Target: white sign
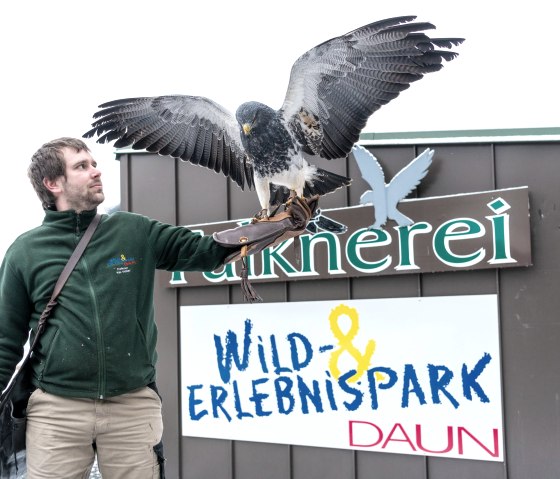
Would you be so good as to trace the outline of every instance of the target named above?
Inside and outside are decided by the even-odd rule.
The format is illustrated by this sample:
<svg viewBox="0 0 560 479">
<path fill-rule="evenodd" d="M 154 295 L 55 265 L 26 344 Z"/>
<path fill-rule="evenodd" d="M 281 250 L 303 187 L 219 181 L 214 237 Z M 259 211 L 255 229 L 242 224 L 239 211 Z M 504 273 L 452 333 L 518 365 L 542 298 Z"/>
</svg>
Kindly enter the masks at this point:
<svg viewBox="0 0 560 479">
<path fill-rule="evenodd" d="M 203 306 L 181 306 L 182 434 L 190 436 L 446 457 L 503 461 L 503 440 L 497 295 L 467 296 Z"/>
</svg>

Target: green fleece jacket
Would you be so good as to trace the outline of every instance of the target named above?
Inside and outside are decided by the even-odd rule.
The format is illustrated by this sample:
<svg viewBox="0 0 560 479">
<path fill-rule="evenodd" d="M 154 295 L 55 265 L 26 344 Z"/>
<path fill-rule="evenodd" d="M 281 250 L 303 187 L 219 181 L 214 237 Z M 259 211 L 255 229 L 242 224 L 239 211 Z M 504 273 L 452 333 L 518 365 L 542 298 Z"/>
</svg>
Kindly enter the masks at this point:
<svg viewBox="0 0 560 479">
<path fill-rule="evenodd" d="M 118 212 L 109 216 L 104 215 L 90 243 L 62 291 L 50 317 L 33 362 L 34 384 L 45 391 L 63 396 L 97 398 L 119 395 L 144 386 L 155 380 L 157 327 L 154 320 L 153 293 L 155 270 L 210 271 L 220 266 L 229 251 L 216 244 L 211 237 L 203 237 L 184 228 L 164 224 L 137 214 Z M 55 282 L 96 212 L 47 211 L 42 225 L 20 236 L 6 252 L 0 271 L 0 391 L 6 386 L 23 354 L 23 348 L 30 329 L 35 330 L 39 318 L 52 293 Z"/>
</svg>

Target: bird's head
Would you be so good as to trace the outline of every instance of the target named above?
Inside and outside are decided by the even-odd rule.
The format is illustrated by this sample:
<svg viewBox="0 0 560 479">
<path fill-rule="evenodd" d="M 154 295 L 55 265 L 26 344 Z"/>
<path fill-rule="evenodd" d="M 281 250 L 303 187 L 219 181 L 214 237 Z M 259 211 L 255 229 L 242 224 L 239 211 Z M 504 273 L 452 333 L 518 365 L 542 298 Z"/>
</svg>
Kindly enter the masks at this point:
<svg viewBox="0 0 560 479">
<path fill-rule="evenodd" d="M 257 129 L 266 128 L 266 124 L 275 116 L 275 112 L 270 107 L 258 102 L 248 102 L 241 105 L 236 112 L 236 118 L 244 135 L 248 136 Z"/>
</svg>

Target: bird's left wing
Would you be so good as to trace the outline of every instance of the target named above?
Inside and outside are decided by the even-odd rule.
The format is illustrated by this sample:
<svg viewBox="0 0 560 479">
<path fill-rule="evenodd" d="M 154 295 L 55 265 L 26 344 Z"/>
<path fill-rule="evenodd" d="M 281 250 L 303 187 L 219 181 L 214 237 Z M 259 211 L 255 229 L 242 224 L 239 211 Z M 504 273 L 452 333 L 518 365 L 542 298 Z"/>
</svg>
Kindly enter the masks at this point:
<svg viewBox="0 0 560 479">
<path fill-rule="evenodd" d="M 239 127 L 233 116 L 224 108 L 208 98 L 182 95 L 162 96 L 121 99 L 102 104 L 99 110 L 94 116 L 93 128 L 83 135 L 86 139 L 98 135 L 98 143 L 105 143 L 115 140 L 114 146 L 118 148 L 130 146 L 135 149 L 143 149 L 197 164 L 229 177 L 243 189 L 253 187 L 253 169 L 248 160 L 241 142 Z"/>
<path fill-rule="evenodd" d="M 395 98 L 413 82 L 421 79 L 424 75 L 441 69 L 443 61 L 450 61 L 457 55 L 447 49 L 462 42 L 461 38 L 431 38 L 424 32 L 435 27 L 431 23 L 413 22 L 415 16 L 403 16 L 375 22 L 320 44 L 302 55 L 293 65 L 286 95 L 281 110 L 285 123 L 289 125 L 304 151 L 329 159 L 346 157 L 356 142 L 369 117 L 378 109 Z"/>
<path fill-rule="evenodd" d="M 432 161 L 434 150 L 427 149 L 396 174 L 387 186 L 387 200 L 389 204 L 394 205 L 407 196 L 415 189 L 428 172 L 428 169 Z"/>
</svg>

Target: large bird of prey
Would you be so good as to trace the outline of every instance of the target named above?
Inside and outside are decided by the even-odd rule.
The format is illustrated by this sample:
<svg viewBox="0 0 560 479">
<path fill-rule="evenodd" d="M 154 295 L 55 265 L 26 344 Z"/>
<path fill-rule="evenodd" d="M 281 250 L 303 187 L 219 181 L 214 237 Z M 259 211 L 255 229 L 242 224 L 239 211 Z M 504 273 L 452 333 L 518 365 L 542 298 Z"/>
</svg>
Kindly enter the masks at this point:
<svg viewBox="0 0 560 479">
<path fill-rule="evenodd" d="M 288 193 L 302 196 L 323 195 L 349 184 L 351 179 L 313 166 L 313 156 L 330 160 L 347 157 L 370 116 L 426 74 L 440 70 L 444 61 L 451 61 L 457 55 L 449 49 L 462 43 L 462 38 L 430 38 L 425 31 L 435 28 L 431 23 L 415 22 L 416 16 L 403 16 L 374 22 L 320 44 L 300 56 L 292 67 L 286 95 L 279 111 L 254 101 L 243 103 L 234 116 L 217 103 L 205 97 L 181 95 L 120 99 L 100 105 L 91 129 L 83 135 L 87 138 L 97 135 L 99 144 L 115 140 L 114 146 L 141 149 L 181 159 L 222 173 L 243 188 L 256 189 L 263 215 L 270 214 L 273 207 L 271 200 L 285 201 Z"/>
</svg>

